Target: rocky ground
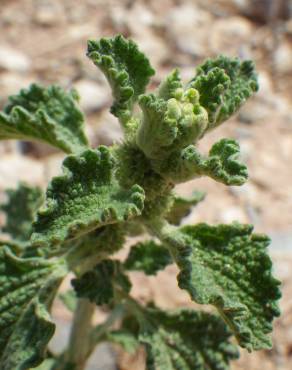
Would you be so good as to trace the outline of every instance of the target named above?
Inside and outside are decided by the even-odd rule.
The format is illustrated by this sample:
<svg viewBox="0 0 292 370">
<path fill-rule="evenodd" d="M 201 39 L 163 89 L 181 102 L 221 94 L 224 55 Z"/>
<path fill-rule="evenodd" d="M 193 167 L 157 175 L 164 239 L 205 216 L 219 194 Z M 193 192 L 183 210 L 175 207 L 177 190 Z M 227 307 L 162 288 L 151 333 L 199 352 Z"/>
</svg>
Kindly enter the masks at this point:
<svg viewBox="0 0 292 370">
<path fill-rule="evenodd" d="M 248 165 L 250 178 L 247 184 L 239 188 L 234 187 L 228 188 L 205 178 L 179 187 L 179 192 L 189 194 L 194 188 L 206 190 L 208 195 L 205 201 L 196 208 L 186 221 L 230 222 L 234 220 L 254 223 L 257 231 L 266 232 L 272 236 L 272 254 L 275 261 L 276 274 L 283 280 L 284 297 L 281 302 L 283 315 L 275 324 L 274 349 L 270 352 L 260 352 L 256 354 L 244 354 L 234 369 L 269 370 L 287 370 L 291 368 L 292 356 L 292 175 L 291 167 L 292 149 L 292 124 L 291 101 L 292 73 L 292 1 L 244 0 L 160 0 L 128 1 L 102 0 L 2 0 L 0 14 L 0 106 L 6 103 L 7 97 L 34 81 L 47 84 L 58 83 L 65 87 L 75 87 L 81 96 L 81 104 L 88 117 L 87 131 L 93 146 L 121 140 L 122 134 L 116 121 L 107 111 L 111 103 L 110 92 L 102 76 L 85 56 L 86 40 L 116 33 L 122 33 L 135 39 L 150 58 L 157 72 L 152 81 L 152 86 L 156 86 L 169 71 L 177 66 L 181 68 L 183 78 L 188 81 L 193 75 L 195 66 L 207 57 L 222 54 L 234 55 L 255 60 L 259 74 L 260 91 L 241 111 L 237 116 L 203 140 L 201 148 L 206 151 L 214 141 L 222 137 L 233 137 L 240 141 L 244 160 Z M 0 198 L 5 187 L 12 187 L 22 180 L 45 187 L 50 178 L 59 172 L 63 155 L 42 144 L 7 142 L 0 144 Z M 158 276 L 159 284 L 152 278 L 135 275 L 136 295 L 143 300 L 150 297 L 165 306 L 170 307 L 187 304 L 188 300 L 184 294 L 172 294 L 176 288 L 173 268 Z M 101 360 L 93 361 L 92 370 L 110 369 L 114 362 L 110 352 L 106 349 L 101 351 L 105 364 L 101 366 Z M 142 368 L 133 359 L 122 356 L 120 360 L 121 368 L 128 370 Z M 66 326 L 68 318 L 60 307 L 57 311 L 57 319 Z M 144 355 L 138 354 L 137 358 L 140 363 Z"/>
</svg>

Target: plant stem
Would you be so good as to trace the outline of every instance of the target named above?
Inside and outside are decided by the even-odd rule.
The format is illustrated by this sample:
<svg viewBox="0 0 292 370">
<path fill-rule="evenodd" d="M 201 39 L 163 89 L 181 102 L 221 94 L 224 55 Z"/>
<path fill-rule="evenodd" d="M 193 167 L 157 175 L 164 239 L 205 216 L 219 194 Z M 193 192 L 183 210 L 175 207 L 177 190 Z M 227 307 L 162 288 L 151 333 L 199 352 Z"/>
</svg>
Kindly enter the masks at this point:
<svg viewBox="0 0 292 370">
<path fill-rule="evenodd" d="M 86 362 L 90 354 L 90 333 L 92 329 L 92 320 L 93 316 L 96 306 L 86 299 L 79 299 L 77 307 L 75 313 L 70 336 L 68 348 L 64 356 L 64 366 L 60 368 L 60 370 L 67 369 L 70 365 L 73 370 L 84 370 L 85 368 Z"/>
</svg>

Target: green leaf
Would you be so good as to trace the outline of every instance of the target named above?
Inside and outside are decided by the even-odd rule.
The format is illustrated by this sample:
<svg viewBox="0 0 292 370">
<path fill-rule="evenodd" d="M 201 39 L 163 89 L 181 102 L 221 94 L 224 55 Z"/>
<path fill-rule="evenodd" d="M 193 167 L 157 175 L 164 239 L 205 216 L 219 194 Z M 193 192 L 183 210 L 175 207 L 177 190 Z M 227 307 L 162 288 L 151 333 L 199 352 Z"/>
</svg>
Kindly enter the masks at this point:
<svg viewBox="0 0 292 370">
<path fill-rule="evenodd" d="M 54 370 L 54 367 L 56 363 L 56 360 L 51 358 L 47 359 L 39 366 L 33 369 L 38 370 Z"/>
<path fill-rule="evenodd" d="M 137 143 L 140 148 L 148 158 L 161 161 L 169 156 L 171 152 L 181 149 L 194 142 L 195 142 L 207 125 L 208 116 L 204 108 L 199 105 L 198 100 L 199 98 L 198 93 L 195 89 L 191 88 L 185 91 L 179 88 L 174 97 L 166 101 L 152 94 L 139 96 L 139 104 L 143 113 L 142 121 L 137 134 Z"/>
<path fill-rule="evenodd" d="M 210 226 L 206 224 L 200 224 L 193 226 L 186 226 L 173 233 L 168 239 L 169 246 L 175 260 L 181 271 L 178 276 L 178 281 L 180 288 L 187 290 L 194 301 L 201 304 L 210 304 L 215 306 L 232 331 L 241 346 L 251 350 L 271 348 L 271 339 L 266 335 L 272 331 L 272 321 L 274 317 L 279 315 L 278 300 L 280 296 L 279 283 L 272 275 L 271 269 L 272 263 L 266 251 L 270 239 L 264 235 L 252 234 L 252 226 L 234 223 L 229 225 Z"/>
<path fill-rule="evenodd" d="M 1 370 L 25 370 L 38 365 L 42 360 L 45 354 L 46 347 L 54 332 L 55 326 L 51 320 L 48 312 L 57 289 L 62 279 L 67 274 L 67 269 L 63 260 L 45 260 L 40 258 L 22 259 L 15 256 L 11 252 L 7 247 L 0 247 L 0 366 Z"/>
<path fill-rule="evenodd" d="M 180 74 L 178 69 L 174 69 L 161 83 L 158 89 L 158 96 L 164 100 L 168 100 L 177 96 L 178 89 L 182 90 L 183 86 L 181 80 Z"/>
<path fill-rule="evenodd" d="M 60 86 L 51 86 L 46 88 L 33 84 L 26 90 L 21 90 L 19 95 L 11 96 L 9 103 L 0 114 L 0 140 L 7 139 L 30 140 L 41 140 L 68 153 L 78 152 L 84 149 L 89 145 L 83 130 L 84 122 L 84 118 L 77 105 L 78 97 L 75 91 L 65 92 Z"/>
<path fill-rule="evenodd" d="M 31 187 L 24 183 L 20 183 L 16 189 L 10 189 L 6 190 L 7 198 L 8 198 L 6 203 L 0 206 L 0 209 L 5 212 L 6 222 L 1 231 L 8 233 L 15 240 L 22 242 L 27 242 L 31 236 L 32 230 L 32 223 L 35 218 L 38 209 L 44 201 L 44 197 L 42 191 L 39 187 Z"/>
<path fill-rule="evenodd" d="M 107 304 L 114 300 L 115 290 L 122 290 L 128 293 L 131 288 L 131 284 L 127 276 L 123 272 L 122 264 L 118 261 L 107 259 L 99 263 L 91 270 L 85 273 L 80 278 L 72 279 L 72 284 L 78 297 L 81 298 L 86 298 L 98 305 Z"/>
<path fill-rule="evenodd" d="M 180 152 L 173 153 L 175 154 L 169 157 L 164 163 L 160 163 L 160 167 L 157 169 L 161 175 L 176 183 L 186 181 L 197 177 L 208 176 L 226 185 L 242 185 L 247 180 L 248 175 L 246 166 L 238 160 L 240 149 L 239 145 L 235 140 L 229 139 L 223 139 L 214 144 L 209 152 L 209 156 L 207 157 L 202 156 L 192 144 Z"/>
<path fill-rule="evenodd" d="M 110 341 L 111 343 L 119 345 L 127 352 L 133 354 L 136 352 L 139 346 L 139 342 L 135 336 L 132 333 L 125 330 L 116 330 L 109 332 L 106 336 L 106 340 Z"/>
<path fill-rule="evenodd" d="M 222 320 L 215 316 L 207 313 L 194 311 L 185 309 L 176 311 L 162 311 L 155 309 L 148 309 L 145 322 L 140 329 L 139 341 L 146 346 L 147 360 L 147 370 L 222 370 L 229 370 L 229 361 L 238 358 L 238 353 L 236 347 L 229 342 L 230 333 Z"/>
<path fill-rule="evenodd" d="M 192 207 L 196 206 L 199 203 L 204 200 L 205 196 L 205 193 L 200 191 L 194 191 L 191 197 L 187 198 L 176 195 L 175 194 L 173 206 L 167 216 L 167 220 L 171 223 L 177 225 L 179 225 L 182 219 L 190 214 L 192 210 Z"/>
<path fill-rule="evenodd" d="M 122 189 L 115 177 L 116 162 L 107 147 L 102 146 L 95 150 L 88 150 L 79 155 L 67 157 L 63 163 L 63 175 L 53 179 L 48 188 L 47 193 L 46 205 L 39 210 L 37 220 L 34 225 L 34 232 L 32 236 L 32 244 L 41 247 L 55 247 L 66 241 L 79 237 L 95 229 L 109 224 L 118 223 L 141 214 L 143 208 L 144 196 L 143 189 L 136 184 L 129 189 Z"/>
<path fill-rule="evenodd" d="M 151 66 L 149 61 L 143 53 L 139 51 L 138 47 L 133 41 L 125 39 L 123 36 L 119 35 L 112 38 L 103 38 L 98 41 L 90 40 L 88 43 L 88 56 L 100 69 L 104 74 L 111 86 L 114 102 L 111 108 L 111 112 L 116 116 L 123 119 L 123 116 L 129 116 L 133 108 L 133 106 L 139 95 L 144 92 L 150 78 L 155 72 Z"/>
<path fill-rule="evenodd" d="M 200 97 L 200 104 L 207 110 L 208 114 L 209 123 L 207 131 L 217 126 L 227 119 L 238 110 L 241 106 L 252 94 L 258 90 L 257 76 L 254 69 L 254 65 L 252 61 L 241 61 L 237 58 L 229 58 L 224 56 L 220 56 L 214 59 L 207 59 L 202 65 L 197 68 L 197 73 L 195 77 L 188 85 L 199 91 Z"/>
<path fill-rule="evenodd" d="M 173 262 L 167 248 L 154 242 L 153 240 L 141 242 L 132 247 L 128 256 L 123 266 L 128 270 L 139 271 L 143 271 L 147 275 L 156 275 L 158 271 L 163 270 L 165 267 Z"/>
<path fill-rule="evenodd" d="M 77 298 L 76 294 L 72 288 L 64 293 L 59 294 L 59 298 L 68 310 L 74 313 L 77 307 Z"/>
</svg>

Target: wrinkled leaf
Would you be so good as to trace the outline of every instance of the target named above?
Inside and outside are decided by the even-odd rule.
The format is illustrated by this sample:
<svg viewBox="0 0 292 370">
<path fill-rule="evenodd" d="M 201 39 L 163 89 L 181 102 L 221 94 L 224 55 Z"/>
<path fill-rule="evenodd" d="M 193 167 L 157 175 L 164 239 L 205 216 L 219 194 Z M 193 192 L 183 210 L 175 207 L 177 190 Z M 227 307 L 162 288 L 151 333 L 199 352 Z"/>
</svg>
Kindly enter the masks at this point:
<svg viewBox="0 0 292 370">
<path fill-rule="evenodd" d="M 41 205 L 43 203 L 44 197 L 41 189 L 37 187 L 31 187 L 24 183 L 20 183 L 16 189 L 10 189 L 6 190 L 7 198 L 7 202 L 0 207 L 1 210 L 5 212 L 6 221 L 2 231 L 8 233 L 15 240 L 22 242 L 28 241 L 32 232 L 32 223 L 35 218 L 37 210 Z"/>
<path fill-rule="evenodd" d="M 83 130 L 84 118 L 77 104 L 78 98 L 75 91 L 65 92 L 61 87 L 55 86 L 51 86 L 46 88 L 33 84 L 27 90 L 23 90 L 17 95 L 10 97 L 10 102 L 0 114 L 0 140 L 7 139 L 30 140 L 41 140 L 68 153 L 78 152 L 84 149 L 89 145 Z"/>
<path fill-rule="evenodd" d="M 175 69 L 162 81 L 159 87 L 158 92 L 158 96 L 164 100 L 168 100 L 177 96 L 178 89 L 182 89 L 183 87 L 181 80 L 180 74 L 178 69 Z"/>
<path fill-rule="evenodd" d="M 150 78 L 155 73 L 145 55 L 139 50 L 137 45 L 133 41 L 125 39 L 123 36 L 119 35 L 112 38 L 103 38 L 98 41 L 90 40 L 88 43 L 88 56 L 93 62 L 104 74 L 111 86 L 114 100 L 111 110 L 114 115 L 120 118 L 126 115 L 128 117 L 138 96 L 144 92 Z"/>
<path fill-rule="evenodd" d="M 229 139 L 223 139 L 214 144 L 209 152 L 209 156 L 205 157 L 199 153 L 195 146 L 191 145 L 180 152 L 173 155 L 159 168 L 160 173 L 165 177 L 172 180 L 174 182 L 180 182 L 189 180 L 196 177 L 207 176 L 226 185 L 236 185 L 238 186 L 244 184 L 248 177 L 247 169 L 245 165 L 238 159 L 240 152 L 239 144 L 235 140 Z"/>
<path fill-rule="evenodd" d="M 272 321 L 274 317 L 279 315 L 278 300 L 280 296 L 279 287 L 279 282 L 273 278 L 271 270 L 272 263 L 266 251 L 270 240 L 264 235 L 252 234 L 252 227 L 248 225 L 242 225 L 236 223 L 229 225 L 210 226 L 206 224 L 200 224 L 193 226 L 186 226 L 181 228 L 169 238 L 168 242 L 175 260 L 181 271 L 178 276 L 178 281 L 180 288 L 187 290 L 194 301 L 201 304 L 209 304 L 214 305 L 227 323 L 241 346 L 251 350 L 256 350 L 271 347 L 271 341 L 268 335 L 272 330 Z"/>
<path fill-rule="evenodd" d="M 51 320 L 48 312 L 57 289 L 62 279 L 67 272 L 65 265 L 61 260 L 46 260 L 38 258 L 24 259 L 19 258 L 12 254 L 8 248 L 2 246 L 0 249 L 0 366 L 1 370 L 25 370 L 38 365 L 42 360 L 45 354 L 46 347 L 54 332 L 55 326 Z"/>
<path fill-rule="evenodd" d="M 124 221 L 141 214 L 143 208 L 144 196 L 143 189 L 137 185 L 133 186 L 129 189 L 124 189 L 120 187 L 114 175 L 115 169 L 115 160 L 107 147 L 100 146 L 97 150 L 88 150 L 77 156 L 68 156 L 63 163 L 63 175 L 52 179 L 47 191 L 46 205 L 39 210 L 37 220 L 34 225 L 34 232 L 32 236 L 32 241 L 33 245 L 44 247 L 52 247 L 57 246 L 64 242 L 81 236 L 95 229 L 106 225 Z"/>
<path fill-rule="evenodd" d="M 127 276 L 123 273 L 122 264 L 118 261 L 107 259 L 97 264 L 92 270 L 88 271 L 78 278 L 72 280 L 72 284 L 76 293 L 79 298 L 86 298 L 98 305 L 107 304 L 111 302 L 114 297 L 115 289 L 123 290 L 128 293 L 131 288 L 131 284 Z"/>
<path fill-rule="evenodd" d="M 229 58 L 224 56 L 220 56 L 214 59 L 209 59 L 197 68 L 197 73 L 195 77 L 189 85 L 197 90 L 200 95 L 200 104 L 207 110 L 209 123 L 207 130 L 214 128 L 226 120 L 239 109 L 252 94 L 258 90 L 257 76 L 254 69 L 254 65 L 252 61 L 241 61 L 237 58 Z"/>
<path fill-rule="evenodd" d="M 140 328 L 139 340 L 146 346 L 147 358 L 147 370 L 154 370 L 229 370 L 229 361 L 238 358 L 238 353 L 236 347 L 229 342 L 230 333 L 222 320 L 215 316 L 207 313 L 188 310 L 171 311 L 151 310 L 147 310 L 146 322 Z"/>
<path fill-rule="evenodd" d="M 165 267 L 173 262 L 167 248 L 151 240 L 145 241 L 132 246 L 129 254 L 123 266 L 128 270 L 139 271 L 143 271 L 147 275 L 156 275 L 158 271 L 163 270 Z"/>
<path fill-rule="evenodd" d="M 195 142 L 207 125 L 208 116 L 206 111 L 198 102 L 199 96 L 195 89 L 191 88 L 185 91 L 181 90 L 172 98 L 166 101 L 152 94 L 139 96 L 139 104 L 143 112 L 142 121 L 137 134 L 137 143 L 148 159 L 161 160 L 168 157 L 172 151 L 181 149 Z"/>
</svg>

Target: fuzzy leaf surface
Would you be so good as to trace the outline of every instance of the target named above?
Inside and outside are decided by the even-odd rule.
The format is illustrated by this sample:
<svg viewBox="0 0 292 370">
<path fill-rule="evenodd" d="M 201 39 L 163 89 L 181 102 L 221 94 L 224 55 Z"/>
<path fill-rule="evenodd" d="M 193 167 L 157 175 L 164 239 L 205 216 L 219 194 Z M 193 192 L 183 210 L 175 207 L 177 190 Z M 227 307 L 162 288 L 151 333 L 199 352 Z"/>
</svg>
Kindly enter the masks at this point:
<svg viewBox="0 0 292 370">
<path fill-rule="evenodd" d="M 63 175 L 52 179 L 47 191 L 46 205 L 39 210 L 37 220 L 34 225 L 34 231 L 32 238 L 33 245 L 44 247 L 52 247 L 57 246 L 66 241 L 79 237 L 107 224 L 118 223 L 141 214 L 144 202 L 144 190 L 136 184 L 129 189 L 122 189 L 115 177 L 115 167 L 116 163 L 108 148 L 102 146 L 95 150 L 87 150 L 80 155 L 68 156 L 63 163 Z"/>
<path fill-rule="evenodd" d="M 200 104 L 207 110 L 208 114 L 209 124 L 207 130 L 214 128 L 226 120 L 239 109 L 252 94 L 258 90 L 257 76 L 255 72 L 253 62 L 248 60 L 242 62 L 237 58 L 229 58 L 224 56 L 220 56 L 214 59 L 209 59 L 197 68 L 197 73 L 195 77 L 189 85 L 198 90 L 200 97 Z"/>
<path fill-rule="evenodd" d="M 205 193 L 200 191 L 194 191 L 192 195 L 188 198 L 183 197 L 176 195 L 175 195 L 174 199 L 174 203 L 170 211 L 167 216 L 167 220 L 171 223 L 177 225 L 179 225 L 182 219 L 187 216 L 191 213 L 192 207 L 196 206 L 199 203 L 204 200 L 205 196 Z"/>
<path fill-rule="evenodd" d="M 268 335 L 272 330 L 272 321 L 274 317 L 279 315 L 278 300 L 280 298 L 279 283 L 272 275 L 271 269 L 272 263 L 266 250 L 270 240 L 265 235 L 253 234 L 251 225 L 234 224 L 213 226 L 205 224 L 182 227 L 168 241 L 175 260 L 181 271 L 178 276 L 178 281 L 180 288 L 187 290 L 194 301 L 200 304 L 210 304 L 215 306 L 236 337 L 240 345 L 250 350 L 257 350 L 271 347 L 271 341 Z"/>
<path fill-rule="evenodd" d="M 85 149 L 88 145 L 87 139 L 83 130 L 84 122 L 84 118 L 77 104 L 78 97 L 75 91 L 67 92 L 60 87 L 54 85 L 47 88 L 32 84 L 28 89 L 20 91 L 19 95 L 11 96 L 9 103 L 0 114 L 0 140 L 10 139 L 27 140 L 38 140 L 43 141 L 68 153 L 78 152 Z"/>
<path fill-rule="evenodd" d="M 38 208 L 40 207 L 44 200 L 43 191 L 38 187 L 31 187 L 24 183 L 20 183 L 16 189 L 10 189 L 6 190 L 7 202 L 0 206 L 0 209 L 5 212 L 6 221 L 2 231 L 8 233 L 15 240 L 22 242 L 28 241 L 32 232 L 32 223 L 35 219 Z"/>
<path fill-rule="evenodd" d="M 122 264 L 118 261 L 107 259 L 99 263 L 91 270 L 85 273 L 80 278 L 72 279 L 72 284 L 78 297 L 81 298 L 86 298 L 98 305 L 107 304 L 111 302 L 114 297 L 114 291 L 116 288 L 124 291 L 128 293 L 131 288 L 131 284 L 127 276 L 123 273 Z"/>
<path fill-rule="evenodd" d="M 171 152 L 181 149 L 193 143 L 201 134 L 207 124 L 208 116 L 206 111 L 198 102 L 199 97 L 198 92 L 191 88 L 185 91 L 181 89 L 174 97 L 167 100 L 160 98 L 153 94 L 143 95 L 139 96 L 139 104 L 143 113 L 142 121 L 137 134 L 137 144 L 147 157 L 151 159 L 160 160 L 167 158 Z"/>
<path fill-rule="evenodd" d="M 223 139 L 213 145 L 209 152 L 209 156 L 204 156 L 198 152 L 195 146 L 191 145 L 180 152 L 175 153 L 157 169 L 163 176 L 170 179 L 174 182 L 177 183 L 189 180 L 198 177 L 207 176 L 226 185 L 234 185 L 238 186 L 244 184 L 248 177 L 246 165 L 239 161 L 240 149 L 239 145 L 234 139 Z"/>
<path fill-rule="evenodd" d="M 128 270 L 137 271 L 143 271 L 147 275 L 156 275 L 158 271 L 163 270 L 165 267 L 173 262 L 171 257 L 167 248 L 159 244 L 152 240 L 148 240 L 150 241 L 141 242 L 133 246 L 132 247 L 128 256 L 123 266 Z"/>
<path fill-rule="evenodd" d="M 146 87 L 149 82 L 150 77 L 154 74 L 154 71 L 145 55 L 139 50 L 137 45 L 133 41 L 125 39 L 123 36 L 119 35 L 112 38 L 103 38 L 98 41 L 92 40 L 88 42 L 88 56 L 93 62 L 103 73 L 111 86 L 114 102 L 111 108 L 112 113 L 119 118 L 126 114 L 128 116 L 131 111 L 135 102 L 140 94 L 144 93 Z"/>
<path fill-rule="evenodd" d="M 22 259 L 17 257 L 6 247 L 1 246 L 0 251 L 0 366 L 2 370 L 25 370 L 38 365 L 42 360 L 45 354 L 46 347 L 54 332 L 55 326 L 51 320 L 48 312 L 57 289 L 62 279 L 67 272 L 65 265 L 61 260 L 46 260 L 38 258 Z"/>
<path fill-rule="evenodd" d="M 187 309 L 175 311 L 163 311 L 155 309 L 147 311 L 146 323 L 140 327 L 139 341 L 146 346 L 147 360 L 147 370 L 229 370 L 229 361 L 238 358 L 238 353 L 236 347 L 229 342 L 230 333 L 223 321 L 218 317 L 203 312 L 188 310 Z"/>
</svg>

